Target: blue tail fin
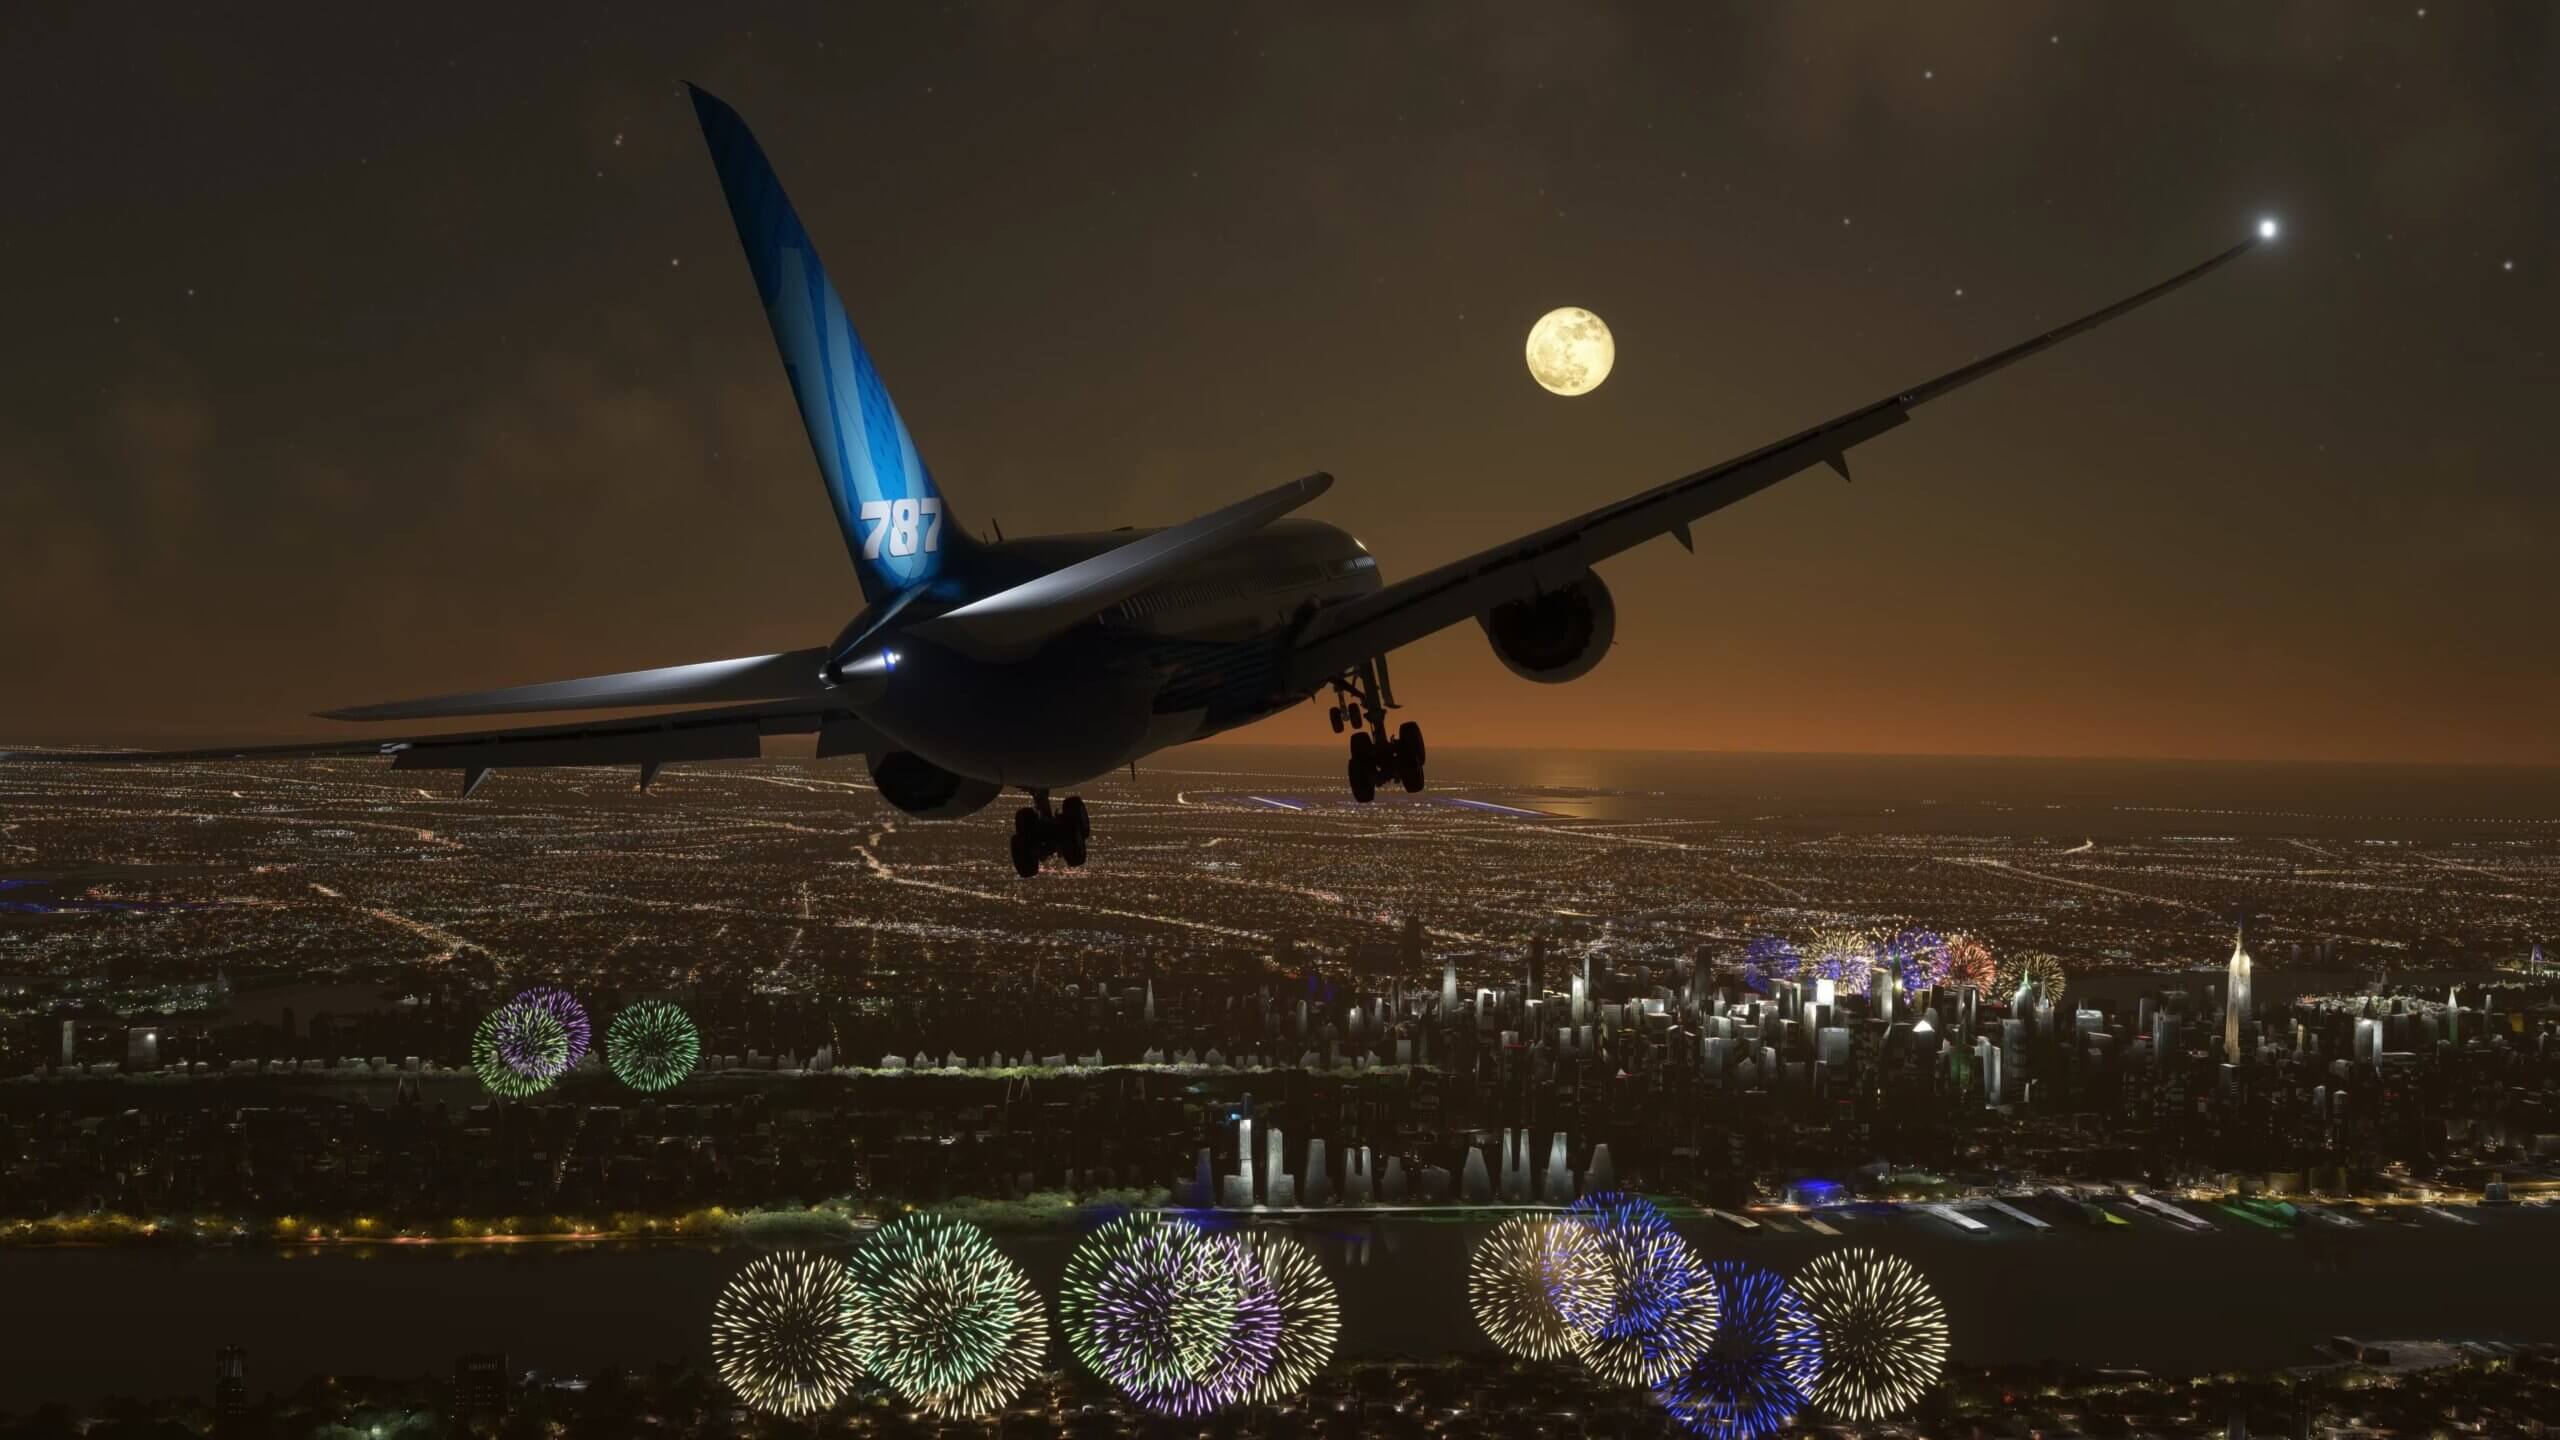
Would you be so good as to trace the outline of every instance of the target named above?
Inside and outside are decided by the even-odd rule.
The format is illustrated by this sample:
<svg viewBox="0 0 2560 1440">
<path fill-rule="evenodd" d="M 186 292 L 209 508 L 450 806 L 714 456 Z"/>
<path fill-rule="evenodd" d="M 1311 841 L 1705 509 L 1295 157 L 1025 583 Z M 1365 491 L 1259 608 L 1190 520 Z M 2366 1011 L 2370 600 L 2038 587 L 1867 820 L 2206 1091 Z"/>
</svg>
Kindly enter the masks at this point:
<svg viewBox="0 0 2560 1440">
<path fill-rule="evenodd" d="M 742 119 L 726 103 L 696 87 L 688 88 L 801 412 L 832 505 L 867 601 L 878 603 L 936 578 L 948 549 L 964 542 L 857 334 L 780 182 Z"/>
</svg>

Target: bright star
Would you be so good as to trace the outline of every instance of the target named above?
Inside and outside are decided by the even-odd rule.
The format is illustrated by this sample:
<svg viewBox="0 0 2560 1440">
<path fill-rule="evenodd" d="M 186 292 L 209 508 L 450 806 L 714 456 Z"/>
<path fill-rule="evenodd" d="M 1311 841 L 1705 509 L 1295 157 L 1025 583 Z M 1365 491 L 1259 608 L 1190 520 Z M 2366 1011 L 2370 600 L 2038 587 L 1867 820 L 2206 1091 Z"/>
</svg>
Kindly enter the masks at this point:
<svg viewBox="0 0 2560 1440">
<path fill-rule="evenodd" d="M 2261 219 L 2257 227 L 2258 237 L 2265 240 L 2272 240 L 2277 236 L 2279 228 L 2276 220 L 2270 217 Z"/>
</svg>

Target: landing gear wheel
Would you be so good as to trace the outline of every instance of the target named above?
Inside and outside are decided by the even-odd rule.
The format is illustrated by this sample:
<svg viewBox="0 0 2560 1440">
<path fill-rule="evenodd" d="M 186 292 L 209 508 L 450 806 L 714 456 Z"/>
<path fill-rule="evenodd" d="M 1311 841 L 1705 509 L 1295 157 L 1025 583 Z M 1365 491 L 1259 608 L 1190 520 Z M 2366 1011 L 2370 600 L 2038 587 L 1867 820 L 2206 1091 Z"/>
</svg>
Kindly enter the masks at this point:
<svg viewBox="0 0 2560 1440">
<path fill-rule="evenodd" d="M 1345 718 L 1343 706 L 1335 705 L 1329 709 L 1328 716 L 1332 729 L 1337 734 L 1342 734 L 1345 728 Z"/>
<path fill-rule="evenodd" d="M 1393 750 L 1397 777 L 1408 793 L 1418 793 L 1424 789 L 1424 747 L 1420 727 L 1409 720 L 1401 726 Z"/>
<path fill-rule="evenodd" d="M 1036 876 L 1039 870 L 1042 858 L 1028 833 L 1018 828 L 1010 839 L 1009 849 L 1013 865 L 1019 876 L 1026 879 Z"/>
<path fill-rule="evenodd" d="M 1352 737 L 1347 772 L 1350 787 L 1355 801 L 1364 804 L 1374 801 L 1379 775 L 1377 748 L 1371 737 L 1364 732 Z"/>
<path fill-rule="evenodd" d="M 1090 823 L 1087 808 L 1081 798 L 1071 796 L 1063 803 L 1058 820 L 1057 851 L 1069 868 L 1080 868 L 1087 860 Z"/>
</svg>

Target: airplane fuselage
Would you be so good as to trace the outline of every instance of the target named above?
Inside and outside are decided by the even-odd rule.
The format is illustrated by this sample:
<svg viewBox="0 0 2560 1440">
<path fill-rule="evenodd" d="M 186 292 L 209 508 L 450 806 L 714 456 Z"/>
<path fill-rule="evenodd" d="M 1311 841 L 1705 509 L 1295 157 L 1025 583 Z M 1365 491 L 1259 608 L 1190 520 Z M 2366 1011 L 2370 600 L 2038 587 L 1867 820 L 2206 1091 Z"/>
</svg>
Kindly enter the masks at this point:
<svg viewBox="0 0 2560 1440">
<path fill-rule="evenodd" d="M 862 719 L 913 753 L 954 774 L 1006 786 L 1062 789 L 1119 769 L 1152 752 L 1257 721 L 1307 697 L 1284 688 L 1285 660 L 1296 628 L 1316 610 L 1378 589 L 1377 564 L 1352 536 L 1331 524 L 1294 518 L 1283 520 L 1068 629 L 1024 656 L 977 656 L 915 636 L 894 640 L 898 660 L 879 692 L 856 707 Z M 1148 532 L 1127 531 L 1047 537 L 981 545 L 966 566 L 971 589 L 998 588 L 1125 545 Z"/>
</svg>

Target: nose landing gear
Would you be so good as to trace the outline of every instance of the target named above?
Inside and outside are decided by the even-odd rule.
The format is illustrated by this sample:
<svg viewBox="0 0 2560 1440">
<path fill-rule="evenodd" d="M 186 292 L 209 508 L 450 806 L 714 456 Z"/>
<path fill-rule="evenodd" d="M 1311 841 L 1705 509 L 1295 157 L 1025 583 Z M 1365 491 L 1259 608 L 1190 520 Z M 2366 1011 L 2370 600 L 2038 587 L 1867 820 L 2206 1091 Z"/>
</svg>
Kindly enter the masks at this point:
<svg viewBox="0 0 2560 1440">
<path fill-rule="evenodd" d="M 1070 868 L 1081 867 L 1087 859 L 1091 827 L 1087 808 L 1080 796 L 1069 796 L 1053 813 L 1048 790 L 1037 789 L 1030 792 L 1035 804 L 1018 809 L 1010 842 L 1010 856 L 1018 875 L 1027 879 L 1036 875 L 1046 858 L 1058 857 Z"/>
<path fill-rule="evenodd" d="M 1405 720 L 1390 735 L 1386 712 L 1397 707 L 1388 687 L 1383 660 L 1374 660 L 1332 681 L 1336 702 L 1328 713 L 1336 731 L 1344 729 L 1347 716 L 1351 733 L 1347 776 L 1354 799 L 1363 804 L 1372 802 L 1382 781 L 1400 783 L 1409 794 L 1424 789 L 1426 749 L 1420 725 Z"/>
</svg>

